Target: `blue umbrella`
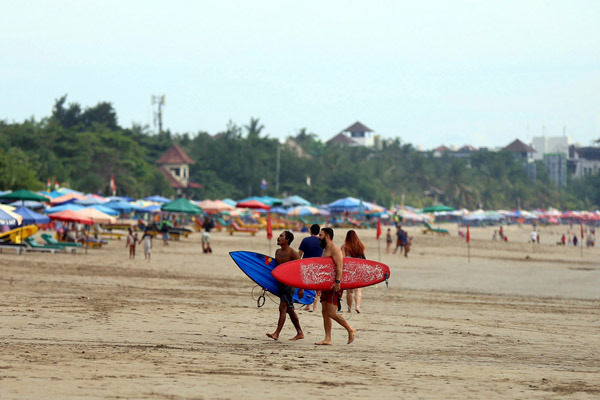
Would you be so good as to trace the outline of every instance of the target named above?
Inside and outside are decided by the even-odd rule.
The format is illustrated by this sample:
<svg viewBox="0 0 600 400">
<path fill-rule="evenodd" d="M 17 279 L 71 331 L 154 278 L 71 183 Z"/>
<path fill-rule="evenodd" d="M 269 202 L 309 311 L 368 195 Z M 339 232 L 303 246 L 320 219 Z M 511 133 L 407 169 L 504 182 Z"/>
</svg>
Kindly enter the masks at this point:
<svg viewBox="0 0 600 400">
<path fill-rule="evenodd" d="M 330 211 L 339 212 L 355 212 L 361 211 L 370 210 L 371 207 L 366 204 L 362 203 L 361 200 L 353 197 L 347 197 L 345 198 L 339 199 L 327 205 Z"/>
<path fill-rule="evenodd" d="M 110 196 L 106 198 L 111 202 L 117 202 L 115 201 L 122 202 L 127 202 L 135 200 L 135 199 L 127 197 L 117 196 Z"/>
<path fill-rule="evenodd" d="M 171 201 L 170 199 L 157 195 L 153 196 L 152 196 L 144 198 L 143 200 L 162 203 L 167 203 Z"/>
<path fill-rule="evenodd" d="M 275 207 L 270 210 L 272 214 L 287 214 L 287 210 L 284 208 L 280 206 L 276 207 Z"/>
<path fill-rule="evenodd" d="M 115 210 L 121 212 L 128 213 L 135 209 L 135 207 L 129 203 L 124 201 L 110 201 L 112 202 L 105 203 L 104 206 Z"/>
<path fill-rule="evenodd" d="M 223 199 L 222 201 L 227 204 L 231 206 L 236 207 L 237 202 L 229 198 L 225 198 L 227 199 Z"/>
<path fill-rule="evenodd" d="M 95 209 L 111 216 L 118 216 L 119 214 L 119 212 L 111 208 L 105 206 L 103 205 L 97 204 L 91 206 Z"/>
<path fill-rule="evenodd" d="M 22 225 L 45 224 L 50 222 L 50 218 L 46 216 L 33 211 L 26 207 L 20 207 L 13 211 L 23 217 Z"/>
<path fill-rule="evenodd" d="M 11 215 L 4 211 L 5 210 L 0 209 L 0 225 L 6 225 L 13 226 L 18 225 L 18 220 Z"/>
<path fill-rule="evenodd" d="M 31 209 L 36 208 L 45 208 L 46 206 L 45 204 L 37 201 L 29 200 L 21 201 L 23 200 L 19 200 L 9 204 L 10 205 L 16 207 L 18 207 L 23 206 Z"/>
<path fill-rule="evenodd" d="M 86 206 L 90 206 L 100 204 L 105 204 L 107 201 L 94 196 L 89 196 L 82 199 L 76 200 L 73 202 L 76 204 L 80 204 Z"/>
<path fill-rule="evenodd" d="M 45 214 L 50 214 L 58 212 L 67 210 L 76 211 L 80 210 L 84 208 L 83 206 L 71 203 L 67 203 L 59 206 L 49 208 L 44 211 Z"/>
<path fill-rule="evenodd" d="M 139 209 L 139 211 L 144 212 L 150 213 L 159 212 L 161 211 L 161 206 L 159 205 L 152 205 Z"/>
</svg>

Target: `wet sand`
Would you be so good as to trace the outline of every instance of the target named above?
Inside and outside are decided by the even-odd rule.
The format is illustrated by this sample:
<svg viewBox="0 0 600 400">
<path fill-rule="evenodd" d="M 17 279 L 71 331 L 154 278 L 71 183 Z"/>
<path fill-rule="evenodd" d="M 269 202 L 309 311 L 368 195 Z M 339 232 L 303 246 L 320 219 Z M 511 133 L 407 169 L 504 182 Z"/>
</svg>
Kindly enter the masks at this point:
<svg viewBox="0 0 600 400">
<path fill-rule="evenodd" d="M 324 338 L 320 313 L 298 311 L 306 339 L 290 343 L 295 331 L 288 319 L 278 343 L 264 336 L 276 328 L 278 299 L 268 298 L 264 307 L 256 308 L 254 286 L 229 258 L 228 251 L 249 250 L 265 253 L 270 249 L 263 230 L 255 238 L 245 234 L 212 233 L 213 254 L 202 254 L 199 233 L 166 246 L 155 240 L 151 263 L 145 262 L 140 245 L 136 260 L 129 260 L 124 241 L 111 241 L 107 247 L 84 254 L 0 254 L 0 399 L 117 399 L 261 399 L 342 397 L 367 399 L 398 398 L 598 399 L 600 393 L 600 249 L 581 249 L 554 245 L 566 227 L 541 228 L 541 246 L 527 243 L 530 227 L 506 227 L 509 243 L 491 242 L 493 228 L 472 228 L 471 259 L 468 263 L 466 241 L 457 237 L 457 225 L 445 224 L 452 236 L 443 238 L 423 234 L 420 228 L 407 228 L 414 241 L 409 257 L 385 254 L 385 229 L 381 241 L 381 260 L 391 266 L 390 287 L 365 288 L 361 313 L 342 313 L 359 332 L 353 344 L 347 346 L 345 330 L 334 323 L 332 347 L 313 345 Z M 367 258 L 379 259 L 375 230 L 357 231 L 367 245 Z M 345 231 L 336 229 L 335 242 L 340 245 Z M 298 233 L 292 247 L 298 246 L 304 234 Z"/>
</svg>

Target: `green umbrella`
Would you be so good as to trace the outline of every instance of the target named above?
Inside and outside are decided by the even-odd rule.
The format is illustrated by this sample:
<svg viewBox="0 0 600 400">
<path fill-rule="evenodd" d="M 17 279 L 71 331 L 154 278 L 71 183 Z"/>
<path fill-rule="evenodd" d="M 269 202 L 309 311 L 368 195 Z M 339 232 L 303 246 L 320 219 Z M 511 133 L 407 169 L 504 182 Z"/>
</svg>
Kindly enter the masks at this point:
<svg viewBox="0 0 600 400">
<path fill-rule="evenodd" d="M 202 209 L 192 203 L 188 200 L 184 198 L 180 198 L 173 201 L 166 203 L 161 206 L 161 210 L 163 211 L 179 213 L 198 214 L 202 213 Z"/>
<path fill-rule="evenodd" d="M 427 213 L 439 212 L 448 211 L 454 211 L 454 208 L 440 204 L 432 206 L 430 206 L 423 209 L 422 212 Z"/>
<path fill-rule="evenodd" d="M 21 200 L 25 201 L 27 200 L 44 202 L 48 202 L 49 198 L 35 193 L 25 189 L 14 191 L 0 196 L 0 199 L 4 199 Z"/>
</svg>

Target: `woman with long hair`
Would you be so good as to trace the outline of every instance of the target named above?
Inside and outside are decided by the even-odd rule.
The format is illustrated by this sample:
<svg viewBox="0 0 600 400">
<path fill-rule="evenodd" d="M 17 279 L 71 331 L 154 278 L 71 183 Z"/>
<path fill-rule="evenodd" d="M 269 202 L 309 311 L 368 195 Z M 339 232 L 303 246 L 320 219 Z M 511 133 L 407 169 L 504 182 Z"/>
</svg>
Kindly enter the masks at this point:
<svg viewBox="0 0 600 400">
<path fill-rule="evenodd" d="M 354 230 L 348 230 L 344 243 L 341 247 L 343 257 L 360 258 L 365 259 L 365 247 Z M 347 290 L 347 298 L 348 312 L 351 312 L 353 303 L 355 304 L 355 311 L 360 314 L 360 309 L 362 293 L 362 288 Z"/>
</svg>

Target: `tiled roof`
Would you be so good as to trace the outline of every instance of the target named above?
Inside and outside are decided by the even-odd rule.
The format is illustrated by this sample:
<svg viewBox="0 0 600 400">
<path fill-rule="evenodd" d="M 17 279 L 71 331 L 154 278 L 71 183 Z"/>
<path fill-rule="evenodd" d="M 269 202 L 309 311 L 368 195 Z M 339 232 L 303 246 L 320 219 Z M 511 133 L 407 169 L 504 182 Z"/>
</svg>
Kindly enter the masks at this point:
<svg viewBox="0 0 600 400">
<path fill-rule="evenodd" d="M 339 134 L 330 139 L 328 142 L 343 144 L 357 144 L 357 142 L 347 136 L 343 133 L 339 133 Z"/>
<path fill-rule="evenodd" d="M 443 145 L 438 147 L 432 150 L 435 152 L 448 152 L 452 150 L 446 146 Z"/>
<path fill-rule="evenodd" d="M 361 123 L 357 121 L 357 122 L 342 131 L 343 132 L 373 132 L 372 130 Z"/>
<path fill-rule="evenodd" d="M 160 165 L 165 164 L 190 164 L 190 165 L 195 163 L 179 146 L 175 144 L 165 152 L 161 158 L 156 163 Z"/>
<path fill-rule="evenodd" d="M 535 152 L 535 150 L 518 139 L 517 139 L 503 149 L 506 150 L 516 153 L 521 153 L 526 152 L 531 153 Z"/>
</svg>

